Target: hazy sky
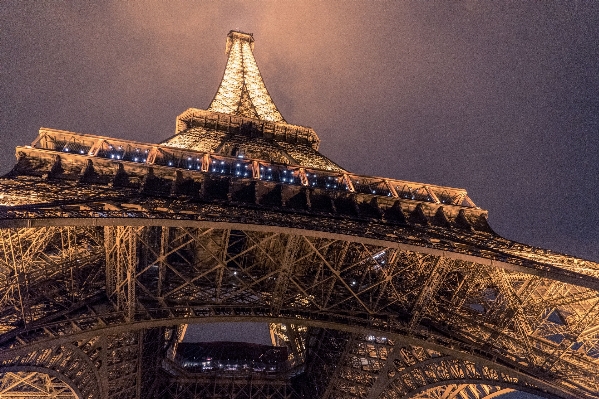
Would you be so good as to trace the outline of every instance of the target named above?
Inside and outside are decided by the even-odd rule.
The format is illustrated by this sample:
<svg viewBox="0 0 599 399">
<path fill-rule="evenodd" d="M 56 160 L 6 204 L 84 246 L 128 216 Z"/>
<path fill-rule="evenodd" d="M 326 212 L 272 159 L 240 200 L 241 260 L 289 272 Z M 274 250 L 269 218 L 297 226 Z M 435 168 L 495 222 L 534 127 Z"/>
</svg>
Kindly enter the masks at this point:
<svg viewBox="0 0 599 399">
<path fill-rule="evenodd" d="M 218 88 L 225 64 L 225 38 L 230 28 L 255 33 L 255 55 L 266 85 L 283 116 L 291 123 L 312 126 L 322 139 L 321 151 L 351 172 L 466 188 L 477 205 L 488 210 L 491 226 L 505 237 L 599 261 L 599 1 L 535 2 L 466 1 L 388 2 L 214 1 L 108 2 L 6 1 L 0 1 L 0 174 L 8 171 L 14 163 L 14 146 L 30 144 L 41 126 L 157 143 L 174 133 L 175 117 L 189 107 L 206 108 Z"/>
<path fill-rule="evenodd" d="M 476 204 L 489 211 L 490 224 L 505 237 L 599 261 L 599 2 L 476 2 L 358 2 L 248 2 L 102 2 L 98 5 L 82 2 L 0 1 L 0 135 L 0 173 L 8 172 L 14 162 L 14 146 L 30 144 L 41 126 L 157 143 L 174 133 L 175 117 L 189 107 L 206 108 L 217 90 L 225 65 L 225 38 L 231 28 L 255 33 L 255 56 L 269 91 L 284 117 L 291 123 L 312 126 L 322 139 L 321 151 L 352 172 L 466 188 Z"/>
<path fill-rule="evenodd" d="M 14 147 L 32 142 L 40 126 L 153 142 L 172 136 L 177 115 L 189 107 L 206 108 L 214 95 L 225 67 L 225 37 L 230 28 L 254 33 L 256 59 L 274 101 L 289 122 L 313 127 L 322 139 L 321 151 L 352 172 L 466 188 L 477 205 L 489 211 L 490 224 L 505 237 L 599 261 L 599 14 L 599 2 L 358 2 L 285 2 L 99 2 L 102 3 L 0 1 L 1 173 L 8 171 L 14 162 Z"/>
</svg>

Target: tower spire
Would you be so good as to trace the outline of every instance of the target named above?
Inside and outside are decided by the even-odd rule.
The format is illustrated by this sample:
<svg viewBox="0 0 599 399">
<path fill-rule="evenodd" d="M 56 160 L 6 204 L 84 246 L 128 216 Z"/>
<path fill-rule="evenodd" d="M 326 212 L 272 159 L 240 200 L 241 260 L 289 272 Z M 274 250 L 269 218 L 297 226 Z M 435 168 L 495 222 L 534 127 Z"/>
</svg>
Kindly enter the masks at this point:
<svg viewBox="0 0 599 399">
<path fill-rule="evenodd" d="M 265 87 L 253 54 L 254 40 L 252 34 L 245 33 L 231 30 L 227 37 L 226 53 L 229 55 L 223 78 L 215 96 L 207 110 L 216 112 L 225 113 L 275 122 L 285 122 Z"/>
</svg>

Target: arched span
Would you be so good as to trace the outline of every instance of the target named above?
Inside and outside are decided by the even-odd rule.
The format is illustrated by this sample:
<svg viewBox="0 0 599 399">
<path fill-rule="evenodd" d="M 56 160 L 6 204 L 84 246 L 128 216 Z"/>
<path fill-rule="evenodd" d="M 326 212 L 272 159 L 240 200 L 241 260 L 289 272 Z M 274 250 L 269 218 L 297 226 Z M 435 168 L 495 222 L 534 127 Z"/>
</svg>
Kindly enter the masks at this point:
<svg viewBox="0 0 599 399">
<path fill-rule="evenodd" d="M 464 364 L 474 364 L 505 375 L 519 381 L 505 387 L 515 389 L 524 390 L 528 387 L 539 387 L 533 393 L 544 392 L 547 398 L 560 398 L 564 399 L 572 397 L 572 393 L 560 387 L 551 384 L 519 371 L 513 367 L 506 366 L 496 363 L 497 359 L 485 358 L 474 348 L 460 350 L 460 343 L 456 342 L 428 340 L 395 332 L 388 328 L 373 326 L 367 326 L 363 324 L 319 320 L 310 318 L 308 313 L 299 311 L 296 317 L 276 317 L 260 315 L 240 315 L 233 312 L 226 316 L 203 316 L 175 317 L 124 323 L 73 333 L 67 336 L 61 336 L 36 342 L 17 348 L 1 351 L 0 355 L 8 366 L 12 362 L 8 359 L 29 358 L 32 352 L 44 348 L 61 346 L 66 342 L 85 340 L 97 336 L 106 336 L 128 332 L 133 332 L 156 327 L 164 327 L 182 324 L 196 324 L 221 322 L 263 322 L 292 324 L 336 330 L 359 334 L 370 334 L 383 335 L 404 345 L 412 345 L 426 348 L 443 353 L 451 358 Z M 438 381 L 435 386 L 450 383 L 454 383 L 459 380 L 451 379 Z M 495 380 L 472 379 L 473 383 L 480 383 L 486 381 L 495 384 Z"/>
<path fill-rule="evenodd" d="M 102 398 L 104 390 L 99 371 L 90 357 L 81 349 L 71 344 L 73 340 L 37 348 L 31 348 L 30 352 L 12 356 L 0 355 L 0 372 L 17 371 L 33 371 L 48 374 L 60 379 L 69 385 L 80 398 L 91 399 Z"/>
<path fill-rule="evenodd" d="M 67 213 L 62 217 L 38 217 L 30 219 L 0 219 L 0 228 L 24 228 L 82 226 L 118 226 L 192 228 L 236 229 L 249 231 L 293 234 L 391 247 L 409 251 L 479 264 L 551 279 L 599 291 L 599 278 L 554 266 L 551 262 L 541 265 L 533 261 L 527 261 L 520 256 L 514 257 L 509 253 L 492 249 L 480 252 L 480 237 L 470 242 L 466 235 L 461 237 L 461 249 L 445 245 L 437 239 L 433 242 L 419 239 L 420 231 L 428 228 L 416 226 L 415 231 L 400 232 L 401 226 L 379 224 L 376 229 L 372 229 L 368 224 L 356 222 L 354 227 L 346 229 L 346 234 L 337 233 L 337 218 L 313 216 L 302 218 L 301 224 L 304 228 L 291 227 L 286 219 L 277 220 L 268 216 L 276 215 L 266 211 L 258 212 L 255 218 L 244 217 L 238 222 L 222 221 L 229 218 L 226 209 L 221 210 L 212 208 L 216 213 L 202 215 L 201 220 L 184 218 L 180 215 L 144 217 L 133 212 L 125 212 L 122 217 L 111 217 L 109 211 L 105 217 L 69 217 Z M 433 232 L 436 236 L 441 230 Z"/>
<path fill-rule="evenodd" d="M 400 241 L 311 229 L 294 229 L 267 225 L 211 221 L 171 221 L 173 227 L 165 227 L 165 219 L 156 219 L 150 227 L 146 220 L 123 218 L 104 228 L 82 224 L 73 235 L 73 227 L 2 229 L 2 238 L 7 246 L 23 249 L 15 252 L 19 260 L 5 269 L 5 277 L 17 287 L 20 283 L 10 271 L 16 266 L 30 283 L 28 300 L 21 302 L 22 308 L 7 308 L 3 323 L 6 333 L 0 337 L 0 347 L 34 346 L 61 335 L 67 338 L 85 332 L 101 331 L 104 327 L 121 326 L 120 333 L 157 325 L 186 324 L 202 318 L 222 317 L 233 321 L 247 317 L 268 321 L 280 319 L 292 324 L 330 324 L 334 330 L 342 325 L 360 328 L 355 333 L 367 331 L 412 338 L 437 345 L 444 354 L 453 350 L 489 360 L 492 367 L 498 363 L 547 384 L 570 392 L 569 383 L 564 377 L 556 381 L 547 376 L 555 363 L 566 373 L 580 356 L 582 348 L 593 355 L 592 336 L 561 357 L 555 356 L 557 345 L 549 340 L 556 330 L 568 332 L 574 325 L 560 320 L 559 309 L 562 296 L 552 296 L 559 280 L 534 278 L 524 273 L 508 273 L 501 268 L 472 261 L 450 259 L 444 251 L 429 255 L 419 246 L 407 247 Z M 578 309 L 586 312 L 589 326 L 593 323 L 596 292 L 577 288 Z M 56 292 L 61 293 L 60 301 L 44 296 L 42 289 L 30 289 L 65 280 Z M 579 372 L 582 397 L 592 390 L 595 372 Z M 45 258 L 31 256 L 51 244 L 52 249 Z M 547 306 L 556 307 L 558 312 L 548 321 Z M 49 270 L 55 270 L 62 279 L 46 279 Z M 35 312 L 43 306 L 47 316 L 40 320 Z M 72 254 L 89 254 L 91 249 L 95 255 L 87 258 Z M 88 270 L 97 273 L 90 280 Z M 573 289 L 563 282 L 563 289 Z M 80 237 L 69 242 L 68 237 Z M 76 259 L 69 263 L 61 259 Z"/>
<path fill-rule="evenodd" d="M 450 384 L 446 385 L 435 387 L 415 396 L 414 399 L 454 399 L 458 398 L 463 399 L 492 399 L 510 393 L 514 392 L 514 390 L 509 388 L 504 388 L 497 386 L 493 386 L 481 384 Z"/>
<path fill-rule="evenodd" d="M 74 396 L 78 399 L 87 399 L 78 387 L 76 383 L 64 374 L 56 371 L 52 369 L 46 367 L 32 366 L 4 366 L 0 368 L 0 377 L 7 373 L 38 373 L 47 375 L 55 378 L 61 381 L 68 386 Z"/>
<path fill-rule="evenodd" d="M 458 385 L 463 384 L 468 384 L 477 385 L 482 384 L 495 385 L 505 389 L 509 389 L 511 391 L 503 392 L 500 391 L 493 395 L 485 396 L 485 398 L 494 398 L 512 391 L 524 392 L 548 399 L 556 399 L 571 398 L 574 396 L 559 396 L 533 387 L 518 385 L 520 384 L 506 383 L 508 382 L 497 383 L 493 381 L 489 381 L 473 379 L 458 379 L 454 380 L 450 380 L 437 382 L 421 386 L 402 395 L 384 394 L 379 399 L 409 399 L 414 398 L 430 389 L 447 385 L 454 384 Z"/>
</svg>

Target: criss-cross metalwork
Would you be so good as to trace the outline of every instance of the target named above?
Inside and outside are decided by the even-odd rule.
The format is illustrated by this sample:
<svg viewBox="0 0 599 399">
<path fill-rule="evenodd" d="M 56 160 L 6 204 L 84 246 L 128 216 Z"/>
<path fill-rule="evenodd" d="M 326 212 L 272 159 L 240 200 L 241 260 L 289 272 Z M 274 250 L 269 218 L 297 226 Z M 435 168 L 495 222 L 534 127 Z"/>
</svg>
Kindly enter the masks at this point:
<svg viewBox="0 0 599 399">
<path fill-rule="evenodd" d="M 22 399 L 26 398 L 35 399 L 45 399 L 49 397 L 59 399 L 76 399 L 77 395 L 70 386 L 59 379 L 44 373 L 32 372 L 8 372 L 0 375 L 0 398 L 4 399 L 13 398 Z"/>
<path fill-rule="evenodd" d="M 253 54 L 254 40 L 252 35 L 240 32 L 232 31 L 228 33 L 226 51 L 228 59 L 223 78 L 215 96 L 207 110 L 212 111 L 243 116 L 273 122 L 285 122 L 285 121 L 272 100 L 265 86 Z"/>
<path fill-rule="evenodd" d="M 496 235 L 486 222 L 486 212 L 475 205 L 465 190 L 349 173 L 318 153 L 318 138 L 312 130 L 262 118 L 255 101 L 251 114 L 235 115 L 191 109 L 178 118 L 176 136 L 159 145 L 45 129 L 30 146 L 17 148 L 18 161 L 12 172 L 0 179 L 0 397 L 110 398 L 272 398 L 379 398 L 492 398 L 517 389 L 549 398 L 599 397 L 599 264 L 513 242 Z M 216 322 L 235 323 L 252 321 L 269 325 L 273 347 L 250 347 L 255 358 L 181 360 L 180 350 L 186 329 Z M 249 35 L 233 33 L 229 36 L 230 53 L 251 51 Z M 250 88 L 241 88 L 241 99 L 257 101 Z M 281 361 L 269 351 L 286 356 Z"/>
<path fill-rule="evenodd" d="M 561 281 L 472 262 L 400 249 L 391 242 L 365 243 L 353 236 L 329 237 L 314 233 L 290 234 L 275 228 L 257 231 L 243 230 L 243 224 L 229 228 L 199 227 L 197 222 L 178 227 L 138 226 L 3 229 L 2 244 L 18 248 L 14 263 L 28 262 L 32 267 L 20 271 L 21 284 L 6 284 L 2 299 L 15 305 L 3 311 L 3 363 L 9 365 L 41 367 L 54 349 L 71 361 L 78 356 L 93 364 L 92 353 L 114 352 L 111 345 L 122 344 L 130 360 L 118 363 L 133 375 L 126 385 L 132 389 L 139 373 L 144 331 L 173 325 L 221 320 L 265 320 L 281 325 L 304 325 L 309 328 L 299 332 L 305 371 L 329 379 L 330 397 L 400 397 L 442 385 L 465 383 L 533 391 L 543 389 L 555 396 L 562 392 L 593 396 L 598 382 L 596 374 L 598 301 L 597 291 Z M 105 256 L 88 256 L 71 263 L 47 258 L 48 251 L 63 259 L 81 252 Z M 337 344 L 325 344 L 315 331 L 330 331 Z M 115 382 L 109 371 L 90 367 L 90 375 L 108 373 L 105 382 Z M 63 285 L 59 283 L 63 275 L 86 277 Z M 168 341 L 164 330 L 156 347 L 166 347 Z M 8 281 L 13 271 L 4 267 L 3 278 Z M 57 294 L 49 298 L 47 287 L 52 284 Z M 127 372 L 120 368 L 115 373 L 125 380 Z M 59 239 L 63 246 L 53 251 Z M 80 237 L 76 242 L 64 237 Z M 315 348 L 311 340 L 323 345 Z"/>
</svg>

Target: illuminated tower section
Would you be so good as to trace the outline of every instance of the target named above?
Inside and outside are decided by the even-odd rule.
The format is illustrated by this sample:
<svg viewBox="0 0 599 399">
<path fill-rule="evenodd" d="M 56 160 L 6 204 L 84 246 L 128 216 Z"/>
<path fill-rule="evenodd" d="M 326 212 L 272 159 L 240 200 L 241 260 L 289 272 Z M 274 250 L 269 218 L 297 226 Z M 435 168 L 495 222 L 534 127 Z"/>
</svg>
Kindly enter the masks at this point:
<svg viewBox="0 0 599 399">
<path fill-rule="evenodd" d="M 228 60 L 222 81 L 213 100 L 207 110 L 248 117 L 273 122 L 286 122 L 272 100 L 264 84 L 253 54 L 254 40 L 252 34 L 230 31 L 227 38 L 226 51 L 228 55 Z"/>
<path fill-rule="evenodd" d="M 319 152 L 319 138 L 312 128 L 286 123 L 269 96 L 254 60 L 252 34 L 231 31 L 227 37 L 228 60 L 223 78 L 209 109 L 189 108 L 177 117 L 174 135 L 157 144 L 43 128 L 31 145 L 17 147 L 17 163 L 9 174 L 0 178 L 0 398 L 121 399 L 368 399 L 430 398 L 490 399 L 517 389 L 550 399 L 599 398 L 599 264 L 508 240 L 495 233 L 487 223 L 487 212 L 472 201 L 464 189 L 351 173 Z M 185 332 L 217 322 L 239 327 L 242 322 L 269 324 L 273 345 L 244 342 L 186 342 Z"/>
</svg>

